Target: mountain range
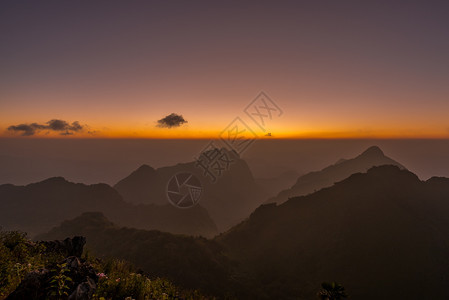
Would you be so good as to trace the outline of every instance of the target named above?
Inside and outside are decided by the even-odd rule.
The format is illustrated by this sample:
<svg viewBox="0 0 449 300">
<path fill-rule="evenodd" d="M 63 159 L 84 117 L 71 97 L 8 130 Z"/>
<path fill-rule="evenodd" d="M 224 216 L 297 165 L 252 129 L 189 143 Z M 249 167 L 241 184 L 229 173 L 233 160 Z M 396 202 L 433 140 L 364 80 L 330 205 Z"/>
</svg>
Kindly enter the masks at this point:
<svg viewBox="0 0 449 300">
<path fill-rule="evenodd" d="M 219 232 L 225 231 L 248 217 L 269 195 L 273 195 L 292 182 L 297 175 L 294 171 L 286 172 L 275 178 L 254 179 L 246 162 L 233 152 L 222 149 L 217 149 L 229 157 L 232 162 L 216 182 L 212 182 L 194 162 L 180 164 L 156 169 L 143 165 L 128 176 L 119 181 L 113 188 L 105 184 L 88 185 L 71 183 L 59 176 L 24 186 L 0 185 L 0 225 L 4 227 L 23 230 L 32 235 L 44 232 L 63 221 L 88 211 L 99 211 L 119 225 L 145 229 L 156 229 L 173 233 L 181 233 L 211 237 Z M 356 158 L 348 160 L 343 160 L 318 172 L 313 172 L 298 178 L 292 188 L 280 192 L 278 196 L 269 200 L 281 203 L 289 197 L 307 194 L 345 178 L 355 172 L 364 171 L 372 166 L 384 164 L 393 164 L 404 168 L 400 164 L 385 156 L 379 148 L 371 147 Z M 167 183 L 171 177 L 181 172 L 187 172 L 193 174 L 199 178 L 203 189 L 200 204 L 193 208 L 181 210 L 169 205 L 167 198 Z"/>
<path fill-rule="evenodd" d="M 336 182 L 340 181 L 355 173 L 361 172 L 365 172 L 372 167 L 384 165 L 394 165 L 400 168 L 405 169 L 401 164 L 386 156 L 380 148 L 376 146 L 372 146 L 356 157 L 351 159 L 339 159 L 336 163 L 325 168 L 320 171 L 311 172 L 299 177 L 296 182 L 291 188 L 283 190 L 277 194 L 278 195 L 267 200 L 266 203 L 282 203 L 291 197 L 305 195 L 319 190 L 323 188 L 331 186 Z"/>
<path fill-rule="evenodd" d="M 188 287 L 192 285 L 220 297 L 235 297 L 241 299 L 313 299 L 322 281 L 337 281 L 345 286 L 352 299 L 448 299 L 449 293 L 447 289 L 449 262 L 449 179 L 435 177 L 423 182 L 414 174 L 400 167 L 388 165 L 370 168 L 366 173 L 356 173 L 330 187 L 304 196 L 294 197 L 279 206 L 273 203 L 260 206 L 244 221 L 211 240 L 157 232 L 118 227 L 105 220 L 101 215 L 89 214 L 65 223 L 39 238 L 46 239 L 62 238 L 75 234 L 87 235 L 87 245 L 96 253 L 124 258 L 149 272 L 160 273 L 180 284 Z M 96 225 L 95 219 L 103 220 Z"/>
</svg>

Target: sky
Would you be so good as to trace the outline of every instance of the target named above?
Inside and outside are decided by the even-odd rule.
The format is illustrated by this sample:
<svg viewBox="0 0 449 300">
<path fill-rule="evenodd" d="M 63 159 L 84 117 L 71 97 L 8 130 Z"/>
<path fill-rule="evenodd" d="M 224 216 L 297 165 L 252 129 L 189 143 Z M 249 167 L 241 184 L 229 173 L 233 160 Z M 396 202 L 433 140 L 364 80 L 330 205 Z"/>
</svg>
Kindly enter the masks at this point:
<svg viewBox="0 0 449 300">
<path fill-rule="evenodd" d="M 265 138 L 449 138 L 449 17 L 449 1 L 167 1 L 0 1 L 0 137 L 37 138 L 215 138 L 231 127 L 238 116 L 254 134 Z M 256 97 L 262 92 L 279 108 L 263 129 L 244 111 L 247 106 L 254 107 Z M 161 120 L 174 113 L 185 121 L 170 127 Z"/>
</svg>

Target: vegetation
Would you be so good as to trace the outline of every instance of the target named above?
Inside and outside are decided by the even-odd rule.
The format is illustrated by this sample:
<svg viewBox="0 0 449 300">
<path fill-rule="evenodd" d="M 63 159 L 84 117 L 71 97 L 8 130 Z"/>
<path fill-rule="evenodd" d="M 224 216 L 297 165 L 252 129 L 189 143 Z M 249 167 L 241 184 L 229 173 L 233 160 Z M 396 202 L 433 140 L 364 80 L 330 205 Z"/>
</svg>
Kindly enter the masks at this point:
<svg viewBox="0 0 449 300">
<path fill-rule="evenodd" d="M 131 299 L 139 300 L 152 299 L 161 299 L 165 300 L 174 299 L 208 299 L 197 291 L 190 291 L 182 290 L 166 279 L 157 278 L 152 280 L 140 273 L 136 273 L 134 267 L 129 263 L 122 260 L 112 259 L 99 265 L 98 268 L 103 272 L 98 273 L 99 279 L 96 293 L 93 299 L 109 299 L 113 300 Z"/>
<path fill-rule="evenodd" d="M 46 292 L 49 299 L 66 299 L 73 287 L 73 280 L 67 275 L 68 269 L 67 264 L 59 263 L 65 258 L 57 253 L 48 253 L 42 244 L 33 242 L 27 239 L 25 233 L 14 231 L 0 231 L 0 299 L 4 299 L 16 289 L 27 273 L 45 268 L 50 269 L 52 275 L 49 279 L 49 288 Z M 137 271 L 131 264 L 123 260 L 113 259 L 101 260 L 91 256 L 86 252 L 83 260 L 88 261 L 94 268 L 97 273 L 98 281 L 94 299 L 100 300 L 131 299 L 139 300 L 154 299 L 162 300 L 181 299 L 214 299 L 203 296 L 199 291 L 182 289 L 166 279 L 158 278 L 150 278 L 141 271 Z"/>
<path fill-rule="evenodd" d="M 25 233 L 14 231 L 0 231 L 0 299 L 4 298 L 16 288 L 27 273 L 33 270 L 42 268 L 50 262 L 62 258 L 57 255 L 44 255 L 44 248 L 42 245 L 33 243 L 27 239 Z"/>
<path fill-rule="evenodd" d="M 59 299 L 65 296 L 68 296 L 68 290 L 70 290 L 70 286 L 69 285 L 73 280 L 68 276 L 65 273 L 69 271 L 66 264 L 64 263 L 62 264 L 57 264 L 57 268 L 52 270 L 52 272 L 56 274 L 51 278 L 50 283 L 50 295 L 55 297 Z"/>
</svg>

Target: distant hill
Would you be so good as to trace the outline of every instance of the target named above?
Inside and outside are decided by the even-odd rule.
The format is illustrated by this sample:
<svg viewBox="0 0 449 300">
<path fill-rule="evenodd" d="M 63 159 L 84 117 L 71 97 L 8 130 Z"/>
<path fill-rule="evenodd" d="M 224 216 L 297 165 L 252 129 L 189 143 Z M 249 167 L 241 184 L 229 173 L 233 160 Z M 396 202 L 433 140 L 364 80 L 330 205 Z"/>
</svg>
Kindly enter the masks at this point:
<svg viewBox="0 0 449 300">
<path fill-rule="evenodd" d="M 310 194 L 323 188 L 331 186 L 336 182 L 340 181 L 348 177 L 352 174 L 360 172 L 365 172 L 373 166 L 390 165 L 394 165 L 399 167 L 405 169 L 401 164 L 386 156 L 384 154 L 380 148 L 376 146 L 372 146 L 358 156 L 352 159 L 341 159 L 334 164 L 325 168 L 320 171 L 312 172 L 299 177 L 294 185 L 290 188 L 282 191 L 275 197 L 268 199 L 266 203 L 284 203 L 288 198 L 298 196 Z"/>
<path fill-rule="evenodd" d="M 230 163 L 228 171 L 223 171 L 222 176 L 218 178 L 216 182 L 212 182 L 208 176 L 204 176 L 204 172 L 202 168 L 195 166 L 195 162 L 184 163 L 166 167 L 154 169 L 147 165 L 143 165 L 128 176 L 118 182 L 114 187 L 123 197 L 127 201 L 131 203 L 141 203 L 164 204 L 168 203 L 166 192 L 166 186 L 171 177 L 180 172 L 189 172 L 195 174 L 201 181 L 203 188 L 203 193 L 200 203 L 209 213 L 220 231 L 226 230 L 248 217 L 251 212 L 262 203 L 263 199 L 267 197 L 264 190 L 257 185 L 248 166 L 245 161 L 234 152 L 221 149 L 234 162 Z"/>
<path fill-rule="evenodd" d="M 205 209 L 200 206 L 187 210 L 182 210 L 175 208 L 169 204 L 161 205 L 135 205 L 125 202 L 117 191 L 108 185 L 104 184 L 87 185 L 71 183 L 60 177 L 55 177 L 40 182 L 22 186 L 17 186 L 8 184 L 0 185 L 0 224 L 4 229 L 21 230 L 25 231 L 32 235 L 45 232 L 67 219 L 75 217 L 86 211 L 100 211 L 113 221 L 120 225 L 146 229 L 157 229 L 163 231 L 196 235 L 212 236 L 217 233 L 217 228 Z"/>
<path fill-rule="evenodd" d="M 204 288 L 216 295 L 233 295 L 240 299 L 314 299 L 321 283 L 325 281 L 337 281 L 345 286 L 352 299 L 448 299 L 449 241 L 449 178 L 432 178 L 427 181 L 421 181 L 413 173 L 395 166 L 372 167 L 367 173 L 354 174 L 330 187 L 306 196 L 295 197 L 280 205 L 270 204 L 260 206 L 248 219 L 212 240 L 188 238 L 159 232 L 129 229 L 116 227 L 100 215 L 85 215 L 62 225 L 41 238 L 58 239 L 74 234 L 82 234 L 88 236 L 88 245 L 96 252 L 124 258 L 147 270 L 162 274 L 184 286 Z"/>
</svg>

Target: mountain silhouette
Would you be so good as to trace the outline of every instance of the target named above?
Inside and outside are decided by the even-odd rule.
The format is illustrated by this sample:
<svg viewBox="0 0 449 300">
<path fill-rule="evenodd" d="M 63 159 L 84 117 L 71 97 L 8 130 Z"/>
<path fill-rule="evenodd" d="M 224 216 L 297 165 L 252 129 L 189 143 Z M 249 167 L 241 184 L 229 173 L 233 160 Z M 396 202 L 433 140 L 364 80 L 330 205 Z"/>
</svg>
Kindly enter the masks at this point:
<svg viewBox="0 0 449 300">
<path fill-rule="evenodd" d="M 217 228 L 205 209 L 201 206 L 197 206 L 189 210 L 180 210 L 168 204 L 163 205 L 145 204 L 136 205 L 125 202 L 117 191 L 106 184 L 100 184 L 88 185 L 71 183 L 61 177 L 54 177 L 40 182 L 18 187 L 10 184 L 0 185 L 0 225 L 5 229 L 21 230 L 33 235 L 44 232 L 59 224 L 66 219 L 73 218 L 86 211 L 100 211 L 113 221 L 120 225 L 146 229 L 157 229 L 170 232 L 197 235 L 212 236 L 217 233 Z"/>
<path fill-rule="evenodd" d="M 352 159 L 341 159 L 334 164 L 325 168 L 320 171 L 312 172 L 299 177 L 296 182 L 291 188 L 281 191 L 278 195 L 267 200 L 266 203 L 282 203 L 291 197 L 305 195 L 319 190 L 325 187 L 331 186 L 336 182 L 340 181 L 355 173 L 361 172 L 365 172 L 372 167 L 384 165 L 394 165 L 399 167 L 405 169 L 401 164 L 386 156 L 380 148 L 376 146 L 372 146 L 356 157 Z"/>
<path fill-rule="evenodd" d="M 95 252 L 124 258 L 147 270 L 162 274 L 180 284 L 210 291 L 219 296 L 233 296 L 239 299 L 314 299 L 322 281 L 336 281 L 343 284 L 353 299 L 449 299 L 449 292 L 446 288 L 449 257 L 449 179 L 435 177 L 423 182 L 413 173 L 395 166 L 380 166 L 369 169 L 367 173 L 356 173 L 330 187 L 309 195 L 292 198 L 279 206 L 273 203 L 260 206 L 245 221 L 211 240 L 182 237 L 170 234 L 114 227 L 104 220 L 95 229 L 94 222 L 69 222 L 41 237 L 51 239 L 59 239 L 74 234 L 82 234 L 88 237 L 88 244 Z M 178 253 L 181 258 L 173 258 L 173 251 Z M 218 278 L 212 282 L 205 278 Z"/>
<path fill-rule="evenodd" d="M 449 263 L 449 179 L 433 178 L 423 183 L 413 173 L 395 166 L 372 167 L 368 172 L 355 174 L 333 186 L 306 196 L 294 197 L 278 207 L 274 203 L 261 206 L 245 221 L 218 238 L 231 252 L 231 257 L 240 257 L 239 270 L 250 270 L 257 283 L 262 281 L 269 298 L 287 299 L 293 296 L 311 300 L 316 292 L 315 288 L 323 281 L 336 281 L 344 284 L 353 299 L 448 299 L 449 291 L 445 288 Z"/>
<path fill-rule="evenodd" d="M 132 203 L 150 203 L 159 205 L 168 203 L 167 196 L 167 184 L 172 177 L 179 173 L 185 172 L 194 174 L 201 182 L 203 191 L 200 201 L 200 205 L 206 208 L 212 218 L 217 225 L 219 231 L 223 231 L 240 222 L 245 218 L 257 207 L 261 204 L 261 199 L 264 199 L 265 191 L 257 185 L 249 168 L 245 161 L 238 156 L 235 152 L 224 149 L 218 149 L 223 153 L 233 162 L 229 164 L 229 170 L 223 171 L 221 176 L 217 178 L 216 182 L 211 181 L 211 176 L 205 176 L 202 168 L 197 167 L 195 162 L 181 163 L 176 165 L 154 169 L 147 165 L 143 165 L 126 177 L 118 182 L 114 187 L 123 197 L 125 201 Z"/>
</svg>

